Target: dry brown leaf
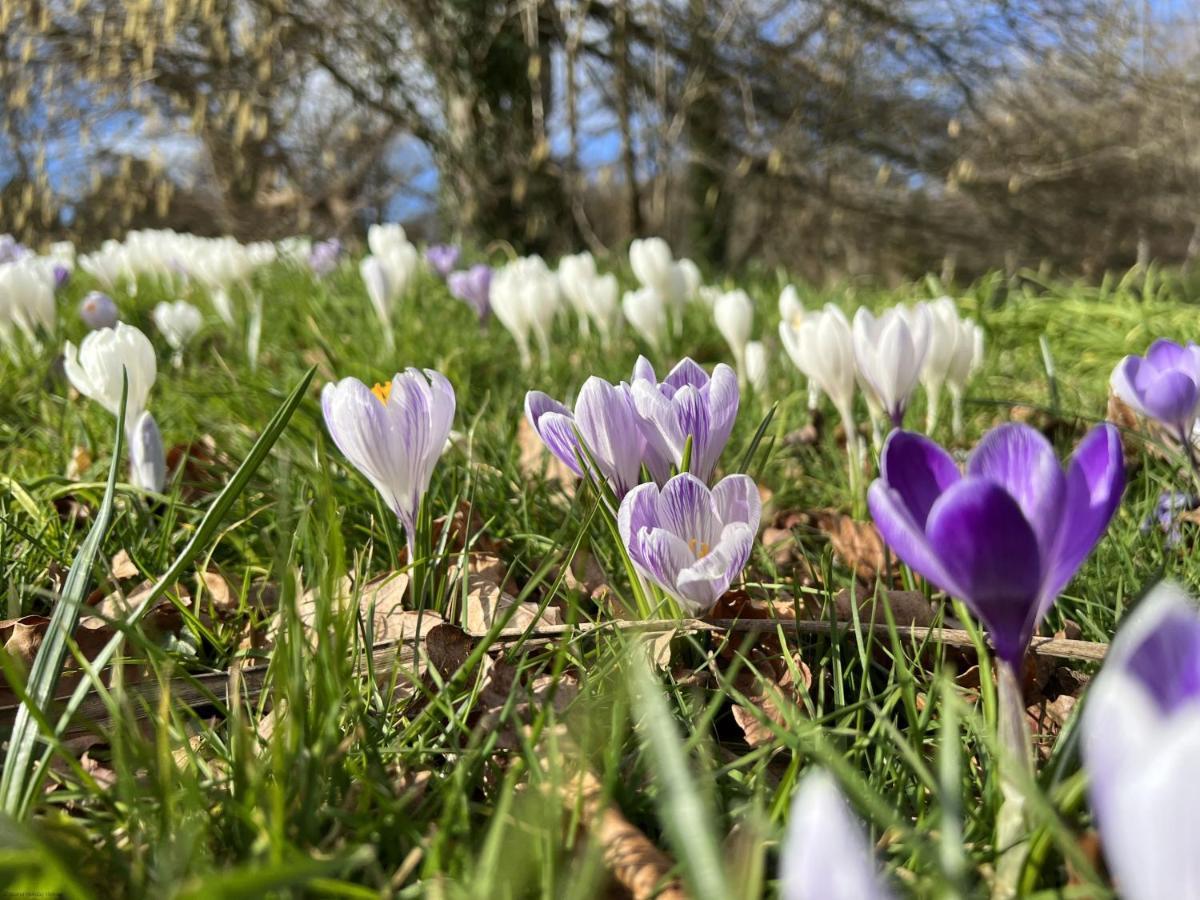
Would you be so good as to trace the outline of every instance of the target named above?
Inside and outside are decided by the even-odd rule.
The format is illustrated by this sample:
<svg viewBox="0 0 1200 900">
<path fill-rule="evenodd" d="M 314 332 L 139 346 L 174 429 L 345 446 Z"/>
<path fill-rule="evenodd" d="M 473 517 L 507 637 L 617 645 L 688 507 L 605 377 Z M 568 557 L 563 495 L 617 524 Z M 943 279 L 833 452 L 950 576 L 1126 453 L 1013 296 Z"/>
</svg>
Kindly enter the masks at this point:
<svg viewBox="0 0 1200 900">
<path fill-rule="evenodd" d="M 441 623 L 432 628 L 426 637 L 426 648 L 430 663 L 444 679 L 449 679 L 460 669 L 472 652 L 474 642 L 462 629 L 455 625 L 447 623 Z"/>
<path fill-rule="evenodd" d="M 9 655 L 23 664 L 27 668 L 32 662 L 40 646 L 50 619 L 44 616 L 38 615 L 28 615 L 20 618 L 0 621 L 0 639 L 4 639 L 4 649 Z"/>
<path fill-rule="evenodd" d="M 504 621 L 504 627 L 497 633 L 502 636 L 519 635 L 538 627 L 562 625 L 562 618 L 559 609 L 550 605 L 541 610 L 538 603 L 518 601 L 492 581 L 482 578 L 474 578 L 469 581 L 466 602 L 466 631 L 473 636 L 482 636 L 488 634 L 497 622 Z"/>
<path fill-rule="evenodd" d="M 229 456 L 218 449 L 215 438 L 211 435 L 205 435 L 191 443 L 174 445 L 166 452 L 166 464 L 168 473 L 174 473 L 182 467 L 181 492 L 186 499 L 193 500 L 199 499 L 223 487 L 235 467 Z"/>
<path fill-rule="evenodd" d="M 213 570 L 208 570 L 198 574 L 198 582 L 203 591 L 198 591 L 197 596 L 199 602 L 204 594 L 213 610 L 220 616 L 225 616 L 237 611 L 239 604 L 238 599 L 223 576 Z"/>
<path fill-rule="evenodd" d="M 110 564 L 111 574 L 114 579 L 119 580 L 123 580 L 136 577 L 140 575 L 139 570 L 133 562 L 127 550 L 123 549 L 113 556 Z"/>
<path fill-rule="evenodd" d="M 792 661 L 799 683 L 785 660 L 781 658 L 770 660 L 760 659 L 756 661 L 757 675 L 743 668 L 735 682 L 739 690 L 746 698 L 749 705 L 735 704 L 732 709 L 733 718 L 742 729 L 748 744 L 754 748 L 775 743 L 776 731 L 768 722 L 781 728 L 787 728 L 787 721 L 783 711 L 784 703 L 800 709 L 804 693 L 811 688 L 813 676 L 808 666 L 797 653 L 792 655 Z M 767 722 L 761 721 L 765 715 Z"/>
<path fill-rule="evenodd" d="M 633 900 L 686 900 L 687 896 L 678 882 L 671 880 L 670 874 L 674 867 L 673 862 L 617 809 L 605 802 L 602 784 L 591 772 L 583 770 L 563 794 L 564 806 L 573 812 L 579 805 L 582 819 L 588 823 L 592 836 L 603 849 L 603 858 L 614 878 L 626 889 Z"/>
<path fill-rule="evenodd" d="M 937 608 L 926 599 L 923 593 L 915 591 L 881 589 L 878 593 L 878 598 L 889 605 L 897 626 L 931 627 L 936 620 Z M 868 591 L 857 591 L 858 613 L 860 621 L 882 623 L 887 622 L 883 610 L 875 610 L 876 595 Z M 841 589 L 834 598 L 836 620 L 844 622 L 853 621 L 854 612 L 849 589 Z M 817 612 L 822 619 L 828 617 L 823 609 Z"/>
<path fill-rule="evenodd" d="M 870 582 L 886 571 L 886 558 L 883 540 L 873 523 L 857 521 L 850 517 L 834 510 L 822 510 L 815 513 L 816 524 L 821 531 L 828 535 L 835 554 L 847 567 L 853 569 L 860 579 Z"/>
<path fill-rule="evenodd" d="M 520 417 L 517 430 L 517 443 L 519 452 L 518 467 L 527 480 L 537 480 L 558 481 L 567 496 L 574 496 L 577 477 L 571 469 L 551 453 L 526 418 Z"/>
</svg>

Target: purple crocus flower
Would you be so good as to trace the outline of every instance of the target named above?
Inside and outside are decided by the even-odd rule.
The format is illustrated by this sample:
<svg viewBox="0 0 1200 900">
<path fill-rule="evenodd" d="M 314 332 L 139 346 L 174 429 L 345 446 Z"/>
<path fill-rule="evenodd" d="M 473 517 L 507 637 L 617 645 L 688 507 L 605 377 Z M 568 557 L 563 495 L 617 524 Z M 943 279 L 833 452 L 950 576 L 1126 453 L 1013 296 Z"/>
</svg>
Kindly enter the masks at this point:
<svg viewBox="0 0 1200 900">
<path fill-rule="evenodd" d="M 334 270 L 338 265 L 343 249 L 340 239 L 333 238 L 328 240 L 319 242 L 313 245 L 309 253 L 308 262 L 311 271 L 318 276 L 325 276 Z"/>
<path fill-rule="evenodd" d="M 1065 474 L 1047 438 L 1028 425 L 1013 423 L 997 427 L 985 436 L 970 457 L 964 476 L 948 453 L 927 437 L 899 430 L 889 437 L 881 457 L 881 475 L 867 493 L 871 513 L 885 541 L 905 563 L 941 589 L 962 600 L 987 627 L 999 658 L 1014 665 L 1020 662 L 1031 638 L 1058 595 L 1100 539 L 1119 503 L 1125 479 L 1119 432 L 1109 424 L 1098 425 L 1080 443 Z"/>
<path fill-rule="evenodd" d="M 711 376 L 688 357 L 674 367 L 663 382 L 658 383 L 653 367 L 645 357 L 638 357 L 631 389 L 636 409 L 644 424 L 647 440 L 653 451 L 682 469 L 684 451 L 690 437 L 692 445 L 689 471 L 707 483 L 711 478 L 717 461 L 729 437 L 737 414 L 740 397 L 737 376 L 729 366 L 718 363 Z"/>
<path fill-rule="evenodd" d="M 456 406 L 454 389 L 448 380 L 436 371 L 411 368 L 396 374 L 390 382 L 369 388 L 354 377 L 324 386 L 321 399 L 325 423 L 336 445 L 357 469 L 373 484 L 404 527 L 412 560 L 412 545 L 417 514 L 437 462 L 445 448 Z"/>
<path fill-rule="evenodd" d="M 1083 754 L 1090 781 L 1090 798 L 1108 864 L 1123 897 L 1133 900 L 1200 896 L 1200 854 L 1195 853 L 1200 829 L 1200 609 L 1176 586 L 1165 582 L 1156 587 L 1125 620 L 1111 646 L 1102 670 L 1088 693 L 1083 714 Z"/>
<path fill-rule="evenodd" d="M 526 394 L 525 410 L 527 419 L 551 452 L 579 476 L 584 476 L 584 467 L 594 461 L 598 476 L 608 482 L 619 501 L 638 483 L 643 462 L 655 473 L 665 476 L 663 462 L 647 454 L 647 445 L 628 385 L 623 383 L 615 385 L 593 375 L 585 382 L 578 395 L 574 412 L 541 391 L 531 391 Z M 587 453 L 578 445 L 581 437 L 587 449 Z"/>
<path fill-rule="evenodd" d="M 82 300 L 79 307 L 79 316 L 92 331 L 115 326 L 119 316 L 119 311 L 114 301 L 108 295 L 98 291 L 91 291 Z"/>
<path fill-rule="evenodd" d="M 1111 385 L 1118 397 L 1140 414 L 1164 425 L 1176 439 L 1185 444 L 1189 441 L 1200 407 L 1200 347 L 1191 342 L 1184 346 L 1166 339 L 1158 339 L 1150 347 L 1144 357 L 1128 355 L 1115 367 L 1111 377 Z"/>
<path fill-rule="evenodd" d="M 485 264 L 475 264 L 467 270 L 451 272 L 447 277 L 447 284 L 450 292 L 454 297 L 467 303 L 474 308 L 481 322 L 486 320 L 490 314 L 490 288 L 492 276 L 492 268 Z"/>
<path fill-rule="evenodd" d="M 685 472 L 670 478 L 661 489 L 654 483 L 640 485 L 625 496 L 618 513 L 618 530 L 636 568 L 678 602 L 687 615 L 699 615 L 711 609 L 746 565 L 752 549 L 761 514 L 761 502 L 755 481 L 744 475 L 730 475 L 711 489 L 695 475 Z"/>
<path fill-rule="evenodd" d="M 427 261 L 440 277 L 445 278 L 453 271 L 460 255 L 460 248 L 450 244 L 436 244 L 428 247 L 425 255 Z"/>
<path fill-rule="evenodd" d="M 61 290 L 69 282 L 71 275 L 71 269 L 65 265 L 59 263 L 55 263 L 52 268 L 52 272 L 54 279 L 55 291 Z"/>
</svg>

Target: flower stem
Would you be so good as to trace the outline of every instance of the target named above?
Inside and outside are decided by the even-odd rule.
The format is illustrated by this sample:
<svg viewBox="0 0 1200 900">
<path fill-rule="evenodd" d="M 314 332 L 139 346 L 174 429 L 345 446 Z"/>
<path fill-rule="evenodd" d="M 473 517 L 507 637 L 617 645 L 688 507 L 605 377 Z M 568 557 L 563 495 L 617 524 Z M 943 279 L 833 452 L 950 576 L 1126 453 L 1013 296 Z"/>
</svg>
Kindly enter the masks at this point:
<svg viewBox="0 0 1200 900">
<path fill-rule="evenodd" d="M 996 823 L 996 874 L 992 894 L 993 898 L 1015 898 L 1029 846 L 1024 784 L 1034 776 L 1034 769 L 1030 737 L 1026 720 L 1018 663 L 997 659 L 997 729 L 1000 753 L 999 774 L 1003 799 Z"/>
</svg>

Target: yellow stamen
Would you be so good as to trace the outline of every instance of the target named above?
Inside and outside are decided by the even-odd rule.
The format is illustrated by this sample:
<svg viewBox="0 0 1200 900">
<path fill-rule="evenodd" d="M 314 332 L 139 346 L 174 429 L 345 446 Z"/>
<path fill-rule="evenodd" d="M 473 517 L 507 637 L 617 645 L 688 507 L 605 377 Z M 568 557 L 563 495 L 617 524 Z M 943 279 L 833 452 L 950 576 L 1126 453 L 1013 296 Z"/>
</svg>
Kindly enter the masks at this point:
<svg viewBox="0 0 1200 900">
<path fill-rule="evenodd" d="M 689 538 L 688 543 L 689 549 L 697 559 L 703 559 L 711 550 L 710 545 L 695 538 Z"/>
<path fill-rule="evenodd" d="M 393 382 L 389 381 L 384 383 L 377 383 L 372 387 L 371 391 L 381 403 L 386 406 L 389 400 Z"/>
</svg>

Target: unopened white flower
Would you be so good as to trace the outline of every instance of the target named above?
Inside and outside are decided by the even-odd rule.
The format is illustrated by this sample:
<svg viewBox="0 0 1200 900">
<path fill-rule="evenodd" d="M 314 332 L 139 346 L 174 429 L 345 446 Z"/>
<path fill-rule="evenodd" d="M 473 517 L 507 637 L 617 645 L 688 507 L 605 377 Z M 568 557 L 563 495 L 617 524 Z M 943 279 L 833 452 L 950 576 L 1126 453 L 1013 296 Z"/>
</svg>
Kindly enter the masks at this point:
<svg viewBox="0 0 1200 900">
<path fill-rule="evenodd" d="M 360 273 L 370 301 L 382 328 L 389 346 L 394 345 L 394 333 L 392 321 L 392 310 L 394 298 L 386 266 L 380 257 L 372 256 L 365 256 L 360 263 Z"/>
<path fill-rule="evenodd" d="M 855 358 L 859 374 L 895 427 L 900 427 L 921 373 L 929 343 L 929 313 L 923 306 L 915 309 L 890 308 L 877 318 L 867 308 L 860 308 L 856 313 L 853 324 Z"/>
<path fill-rule="evenodd" d="M 200 310 L 183 299 L 171 303 L 161 302 L 156 305 L 152 315 L 155 325 L 163 335 L 168 344 L 177 354 L 181 352 L 201 328 L 203 321 Z"/>
<path fill-rule="evenodd" d="M 559 262 L 557 272 L 559 284 L 563 295 L 574 311 L 578 321 L 581 335 L 586 336 L 590 333 L 591 316 L 588 295 L 593 282 L 598 278 L 595 260 L 591 253 L 585 251 L 580 253 L 562 257 Z"/>
<path fill-rule="evenodd" d="M 631 267 L 642 286 L 655 292 L 665 307 L 664 312 L 669 312 L 675 316 L 675 332 L 677 336 L 681 333 L 682 321 L 682 307 L 687 298 L 690 286 L 689 281 L 693 274 L 674 260 L 671 249 L 664 239 L 657 237 L 633 240 L 629 250 Z"/>
<path fill-rule="evenodd" d="M 666 305 L 660 294 L 652 288 L 642 288 L 638 290 L 626 292 L 622 299 L 622 310 L 626 319 L 638 335 L 652 348 L 656 355 L 661 355 L 662 345 L 668 322 Z"/>
<path fill-rule="evenodd" d="M 744 359 L 746 371 L 746 379 L 754 392 L 760 396 L 765 395 L 767 389 L 768 367 L 766 348 L 761 341 L 751 341 L 746 344 L 744 351 Z"/>
<path fill-rule="evenodd" d="M 851 450 L 857 453 L 857 432 L 853 409 L 857 378 L 851 325 L 840 308 L 828 303 L 822 310 L 807 313 L 796 328 L 787 319 L 780 323 L 779 330 L 782 344 L 792 362 L 808 377 L 810 385 L 814 384 L 829 397 L 842 419 Z"/>
<path fill-rule="evenodd" d="M 742 382 L 746 381 L 745 349 L 752 333 L 754 310 L 753 303 L 744 290 L 737 290 L 721 294 L 713 308 L 714 319 L 718 329 L 730 347 Z"/>
<path fill-rule="evenodd" d="M 684 289 L 684 302 L 697 301 L 702 283 L 702 275 L 699 268 L 695 262 L 687 258 L 680 258 L 676 264 Z"/>
<path fill-rule="evenodd" d="M 972 323 L 965 322 L 959 316 L 955 302 L 950 297 L 942 297 L 923 305 L 929 310 L 929 346 L 921 376 L 921 381 L 927 396 L 926 432 L 932 433 L 937 425 L 941 388 L 954 376 L 958 376 L 964 362 L 969 366 L 973 358 L 975 337 Z"/>
<path fill-rule="evenodd" d="M 962 415 L 962 402 L 966 387 L 972 376 L 982 364 L 984 353 L 984 336 L 983 329 L 975 323 L 973 319 L 967 318 L 958 322 L 959 334 L 955 347 L 955 354 L 946 376 L 946 385 L 952 399 L 952 429 L 955 436 L 960 436 L 963 428 Z"/>
<path fill-rule="evenodd" d="M 585 292 L 586 307 L 590 318 L 601 334 L 602 343 L 607 347 L 620 325 L 621 310 L 620 305 L 620 290 L 616 276 L 611 273 L 592 279 Z"/>
<path fill-rule="evenodd" d="M 128 432 L 145 409 L 149 393 L 157 376 L 156 356 L 150 340 L 138 328 L 119 321 L 115 327 L 90 332 L 79 347 L 68 341 L 64 349 L 64 368 L 69 381 L 81 394 L 90 398 L 114 415 L 118 415 L 122 388 L 122 371 L 127 372 L 128 384 L 125 419 Z"/>
<path fill-rule="evenodd" d="M 794 329 L 798 328 L 805 315 L 805 309 L 798 292 L 794 285 L 788 284 L 781 291 L 778 302 L 778 307 L 781 320 L 788 323 Z"/>
</svg>

